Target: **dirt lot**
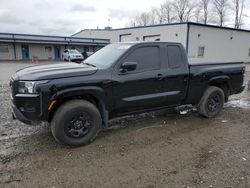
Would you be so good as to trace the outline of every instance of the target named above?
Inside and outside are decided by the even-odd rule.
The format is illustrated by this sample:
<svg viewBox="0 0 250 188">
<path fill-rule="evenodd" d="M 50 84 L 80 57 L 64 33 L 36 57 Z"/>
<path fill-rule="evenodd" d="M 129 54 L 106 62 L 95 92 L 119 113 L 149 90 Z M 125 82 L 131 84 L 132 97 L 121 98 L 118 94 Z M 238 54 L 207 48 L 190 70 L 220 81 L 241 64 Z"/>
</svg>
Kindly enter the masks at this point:
<svg viewBox="0 0 250 188">
<path fill-rule="evenodd" d="M 117 187 L 143 187 L 147 188 L 158 187 L 210 187 L 227 188 L 231 187 L 242 188 L 250 187 L 250 91 L 246 91 L 242 94 L 230 98 L 230 102 L 225 107 L 221 115 L 214 119 L 208 119 L 202 118 L 193 110 L 181 115 L 179 110 L 171 111 L 165 110 L 117 119 L 110 122 L 111 128 L 101 133 L 93 143 L 87 146 L 73 149 L 57 144 L 51 135 L 49 126 L 45 124 L 33 126 L 29 126 L 11 119 L 11 113 L 8 81 L 10 76 L 15 70 L 29 65 L 25 64 L 14 64 L 0 63 L 0 162 L 0 187 L 93 187 L 102 187 L 106 188 Z M 250 66 L 248 66 L 246 81 L 250 80 Z"/>
</svg>

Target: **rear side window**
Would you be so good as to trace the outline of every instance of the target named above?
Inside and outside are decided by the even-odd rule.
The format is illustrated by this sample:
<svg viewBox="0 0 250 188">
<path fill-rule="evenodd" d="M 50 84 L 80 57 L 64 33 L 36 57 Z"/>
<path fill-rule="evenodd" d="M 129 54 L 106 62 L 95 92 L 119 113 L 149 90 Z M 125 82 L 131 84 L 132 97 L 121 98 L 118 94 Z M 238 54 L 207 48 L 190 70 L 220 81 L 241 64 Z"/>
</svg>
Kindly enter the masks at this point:
<svg viewBox="0 0 250 188">
<path fill-rule="evenodd" d="M 169 68 L 174 69 L 181 67 L 183 60 L 181 50 L 179 46 L 174 45 L 170 45 L 167 47 L 168 55 L 168 62 Z"/>
<path fill-rule="evenodd" d="M 148 47 L 141 47 L 137 49 L 136 49 L 123 61 L 126 62 L 136 62 L 137 64 L 136 72 L 139 71 L 145 71 L 149 70 L 158 69 L 160 68 L 160 61 L 159 48 L 156 46 L 150 46 Z"/>
</svg>

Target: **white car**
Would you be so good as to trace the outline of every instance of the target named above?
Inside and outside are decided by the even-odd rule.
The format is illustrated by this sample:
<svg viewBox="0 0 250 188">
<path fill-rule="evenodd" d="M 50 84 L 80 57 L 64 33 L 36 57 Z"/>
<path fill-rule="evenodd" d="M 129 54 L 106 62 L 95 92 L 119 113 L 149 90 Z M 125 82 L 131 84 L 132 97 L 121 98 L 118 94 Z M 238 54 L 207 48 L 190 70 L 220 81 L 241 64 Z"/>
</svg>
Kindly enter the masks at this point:
<svg viewBox="0 0 250 188">
<path fill-rule="evenodd" d="M 62 60 L 72 62 L 79 62 L 83 61 L 84 57 L 83 56 L 80 52 L 75 49 L 65 49 L 62 55 Z"/>
</svg>

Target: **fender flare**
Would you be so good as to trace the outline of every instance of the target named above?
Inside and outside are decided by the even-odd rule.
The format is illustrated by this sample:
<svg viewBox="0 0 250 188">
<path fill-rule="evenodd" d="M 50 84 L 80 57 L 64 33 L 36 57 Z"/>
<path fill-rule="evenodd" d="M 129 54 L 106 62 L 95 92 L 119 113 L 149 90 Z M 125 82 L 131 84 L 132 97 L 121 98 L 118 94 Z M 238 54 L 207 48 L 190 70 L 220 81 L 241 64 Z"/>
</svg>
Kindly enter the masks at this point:
<svg viewBox="0 0 250 188">
<path fill-rule="evenodd" d="M 213 85 L 215 83 L 219 84 L 223 84 L 226 83 L 228 87 L 229 90 L 230 88 L 229 82 L 230 78 L 231 77 L 224 75 L 222 76 L 218 76 L 212 77 L 210 80 L 209 78 L 208 85 Z"/>
<path fill-rule="evenodd" d="M 51 97 L 50 101 L 63 99 L 64 98 L 68 98 L 76 96 L 81 96 L 88 95 L 92 96 L 98 100 L 98 107 L 100 111 L 101 117 L 102 117 L 104 126 L 107 126 L 107 124 L 109 117 L 108 118 L 109 114 L 108 111 L 106 108 L 105 93 L 103 89 L 99 87 L 91 86 L 87 86 L 83 87 L 78 87 L 70 88 L 58 91 Z"/>
</svg>

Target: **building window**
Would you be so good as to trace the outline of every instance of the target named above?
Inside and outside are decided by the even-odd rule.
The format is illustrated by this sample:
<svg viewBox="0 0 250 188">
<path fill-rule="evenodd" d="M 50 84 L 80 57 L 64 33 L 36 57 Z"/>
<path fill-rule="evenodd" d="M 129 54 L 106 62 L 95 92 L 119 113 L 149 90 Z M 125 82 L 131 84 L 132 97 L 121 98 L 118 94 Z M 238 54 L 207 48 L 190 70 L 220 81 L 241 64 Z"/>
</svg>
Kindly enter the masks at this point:
<svg viewBox="0 0 250 188">
<path fill-rule="evenodd" d="M 47 52 L 51 52 L 52 51 L 52 47 L 47 46 L 46 48 L 45 46 L 45 51 Z"/>
<path fill-rule="evenodd" d="M 9 49 L 8 45 L 0 45 L 0 53 L 9 53 Z"/>
<path fill-rule="evenodd" d="M 203 46 L 199 46 L 198 49 L 198 57 L 204 57 L 205 49 L 205 47 Z"/>
<path fill-rule="evenodd" d="M 121 34 L 119 37 L 119 41 L 122 42 L 127 42 L 132 41 L 132 34 L 130 33 L 126 34 Z"/>
<path fill-rule="evenodd" d="M 153 35 L 143 36 L 143 41 L 159 41 L 160 39 L 160 34 L 156 35 Z"/>
<path fill-rule="evenodd" d="M 250 49 L 249 47 L 248 55 L 250 58 Z"/>
</svg>

